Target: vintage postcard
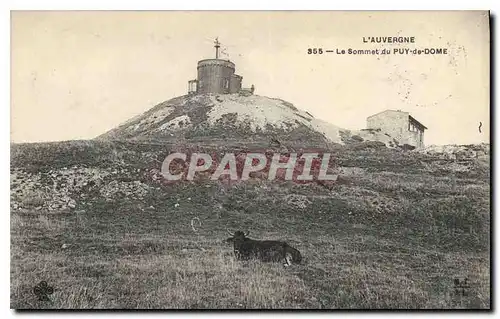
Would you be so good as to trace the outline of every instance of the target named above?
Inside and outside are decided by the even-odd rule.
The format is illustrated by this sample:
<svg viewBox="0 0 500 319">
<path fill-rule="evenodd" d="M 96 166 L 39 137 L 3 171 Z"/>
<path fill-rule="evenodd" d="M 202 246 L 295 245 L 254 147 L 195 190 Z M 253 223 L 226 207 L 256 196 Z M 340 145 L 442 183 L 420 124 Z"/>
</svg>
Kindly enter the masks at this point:
<svg viewBox="0 0 500 319">
<path fill-rule="evenodd" d="M 355 309 L 490 309 L 490 230 L 490 16 L 488 11 L 12 11 L 11 18 L 11 200 L 10 204 L 11 270 L 10 300 L 12 309 L 299 309 L 322 310 Z"/>
</svg>

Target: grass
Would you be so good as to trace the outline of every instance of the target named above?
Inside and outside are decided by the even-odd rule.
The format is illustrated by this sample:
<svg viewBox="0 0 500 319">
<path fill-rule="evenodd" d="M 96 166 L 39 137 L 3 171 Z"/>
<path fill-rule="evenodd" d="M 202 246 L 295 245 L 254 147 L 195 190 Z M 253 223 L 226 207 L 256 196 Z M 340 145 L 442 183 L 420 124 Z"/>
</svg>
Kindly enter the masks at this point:
<svg viewBox="0 0 500 319">
<path fill-rule="evenodd" d="M 472 160 L 465 171 L 452 160 L 448 162 L 419 154 L 385 150 L 339 148 L 335 153 L 341 165 L 359 168 L 338 180 L 331 191 L 320 186 L 265 182 L 241 183 L 230 187 L 212 183 L 202 185 L 185 183 L 163 186 L 148 178 L 144 173 L 158 165 L 153 159 L 167 153 L 166 146 L 84 141 L 78 142 L 13 146 L 12 167 L 40 182 L 42 186 L 22 188 L 25 183 L 12 182 L 12 202 L 19 206 L 11 211 L 11 307 L 19 309 L 55 308 L 60 309 L 107 309 L 128 308 L 151 309 L 250 309 L 261 308 L 284 309 L 366 309 L 378 308 L 405 309 L 490 309 L 489 174 L 484 162 Z M 252 238 L 284 240 L 301 251 L 304 263 L 285 268 L 280 264 L 234 261 L 231 246 L 223 243 L 227 228 L 249 230 Z M 47 202 L 58 196 L 54 191 L 51 173 L 70 170 L 75 165 L 95 168 L 102 177 L 102 185 L 66 187 L 65 195 L 77 200 L 76 208 L 47 210 Z M 118 192 L 105 196 L 98 191 L 104 185 L 127 186 L 130 180 L 141 181 L 144 191 L 139 198 Z M 49 301 L 38 301 L 32 290 L 43 279 L 56 289 Z M 454 280 L 468 278 L 471 286 L 465 297 L 455 292 Z M 191 219 L 200 218 L 201 225 L 193 232 Z"/>
</svg>

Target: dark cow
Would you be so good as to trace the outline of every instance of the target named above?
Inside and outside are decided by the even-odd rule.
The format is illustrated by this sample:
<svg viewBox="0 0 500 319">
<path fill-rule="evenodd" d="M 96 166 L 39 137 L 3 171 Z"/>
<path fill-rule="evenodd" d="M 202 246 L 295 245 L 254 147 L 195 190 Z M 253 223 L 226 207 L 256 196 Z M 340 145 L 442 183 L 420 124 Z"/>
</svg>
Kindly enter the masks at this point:
<svg viewBox="0 0 500 319">
<path fill-rule="evenodd" d="M 226 239 L 226 242 L 233 243 L 234 253 L 238 260 L 258 259 L 264 262 L 282 262 L 283 260 L 285 266 L 289 266 L 293 263 L 300 263 L 302 258 L 300 252 L 296 249 L 290 246 L 286 242 L 278 241 L 263 241 L 253 240 L 248 238 L 249 232 L 245 233 L 241 231 L 237 231 L 233 234 L 228 230 L 231 237 Z"/>
</svg>

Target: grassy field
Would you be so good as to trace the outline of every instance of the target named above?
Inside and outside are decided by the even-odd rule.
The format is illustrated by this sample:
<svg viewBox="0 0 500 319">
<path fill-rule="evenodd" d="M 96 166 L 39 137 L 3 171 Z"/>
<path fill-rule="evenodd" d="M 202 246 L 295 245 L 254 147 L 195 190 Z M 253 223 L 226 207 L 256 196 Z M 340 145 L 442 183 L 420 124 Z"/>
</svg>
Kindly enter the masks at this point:
<svg viewBox="0 0 500 319">
<path fill-rule="evenodd" d="M 181 183 L 165 186 L 154 179 L 151 171 L 160 167 L 161 162 L 174 146 L 90 141 L 13 145 L 11 171 L 11 307 L 19 309 L 48 308 L 127 308 L 196 309 L 218 308 L 251 309 L 257 308 L 316 309 L 416 308 L 435 309 L 490 308 L 490 187 L 489 157 L 456 160 L 388 149 L 373 149 L 362 144 L 351 147 L 338 147 L 332 151 L 343 171 L 332 190 L 316 184 L 302 185 L 284 182 L 255 181 L 228 186 L 217 183 Z M 280 264 L 234 261 L 231 246 L 222 242 L 227 238 L 226 228 L 251 231 L 250 238 L 284 240 L 301 251 L 304 263 L 285 268 Z M 48 301 L 39 301 L 33 292 L 33 287 L 43 280 L 56 289 Z M 471 286 L 463 296 L 454 288 L 454 281 L 466 279 Z M 194 231 L 190 224 L 194 217 L 201 221 Z"/>
</svg>

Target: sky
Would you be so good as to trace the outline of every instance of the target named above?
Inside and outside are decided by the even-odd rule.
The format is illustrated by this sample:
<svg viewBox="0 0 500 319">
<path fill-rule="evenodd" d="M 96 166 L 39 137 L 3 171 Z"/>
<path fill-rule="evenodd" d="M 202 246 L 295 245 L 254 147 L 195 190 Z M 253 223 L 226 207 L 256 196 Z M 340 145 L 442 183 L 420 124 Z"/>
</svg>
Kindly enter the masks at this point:
<svg viewBox="0 0 500 319">
<path fill-rule="evenodd" d="M 387 109 L 406 111 L 426 126 L 425 144 L 469 144 L 489 141 L 489 13 L 482 11 L 397 12 L 287 11 L 208 12 L 194 11 L 59 11 L 18 12 L 11 13 L 11 142 L 35 142 L 93 138 L 162 102 L 187 93 L 187 81 L 196 78 L 196 64 L 198 60 L 214 57 L 213 40 L 218 37 L 229 59 L 236 64 L 236 73 L 242 75 L 244 88 L 255 84 L 255 94 L 283 99 L 321 119 L 343 128 L 355 130 L 365 128 L 368 116 Z M 449 54 L 435 55 L 343 55 L 334 53 L 308 54 L 308 48 L 320 48 L 324 50 L 418 48 L 446 48 Z M 415 37 L 415 43 L 363 43 L 363 37 L 394 37 L 398 36 Z"/>
</svg>

